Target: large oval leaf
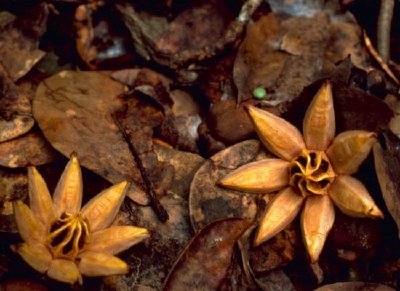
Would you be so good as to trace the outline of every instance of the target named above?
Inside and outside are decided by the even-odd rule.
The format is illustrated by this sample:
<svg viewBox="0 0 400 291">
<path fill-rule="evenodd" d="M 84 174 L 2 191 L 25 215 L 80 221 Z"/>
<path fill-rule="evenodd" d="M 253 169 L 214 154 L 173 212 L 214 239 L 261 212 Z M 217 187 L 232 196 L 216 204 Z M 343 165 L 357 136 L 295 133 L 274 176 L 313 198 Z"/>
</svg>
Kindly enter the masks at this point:
<svg viewBox="0 0 400 291">
<path fill-rule="evenodd" d="M 77 152 L 82 166 L 86 167 L 113 183 L 117 183 L 127 178 L 140 183 L 141 177 L 132 154 L 117 127 L 114 123 L 111 114 L 123 105 L 117 97 L 126 90 L 123 85 L 110 79 L 106 74 L 97 72 L 81 72 L 63 71 L 43 81 L 38 87 L 33 104 L 33 110 L 34 116 L 45 136 L 52 146 L 67 157 L 73 152 Z M 127 195 L 137 202 L 147 203 L 145 194 L 138 195 L 141 191 L 131 188 Z"/>
</svg>

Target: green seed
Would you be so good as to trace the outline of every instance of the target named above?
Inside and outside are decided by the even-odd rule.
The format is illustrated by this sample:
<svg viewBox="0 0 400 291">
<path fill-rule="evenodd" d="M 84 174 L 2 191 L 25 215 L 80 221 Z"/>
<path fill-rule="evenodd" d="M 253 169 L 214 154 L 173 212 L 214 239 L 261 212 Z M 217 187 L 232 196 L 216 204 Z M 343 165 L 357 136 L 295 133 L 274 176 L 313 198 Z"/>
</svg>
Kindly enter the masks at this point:
<svg viewBox="0 0 400 291">
<path fill-rule="evenodd" d="M 265 88 L 261 87 L 258 87 L 254 89 L 252 93 L 254 98 L 259 99 L 263 99 L 265 98 L 267 94 Z"/>
</svg>

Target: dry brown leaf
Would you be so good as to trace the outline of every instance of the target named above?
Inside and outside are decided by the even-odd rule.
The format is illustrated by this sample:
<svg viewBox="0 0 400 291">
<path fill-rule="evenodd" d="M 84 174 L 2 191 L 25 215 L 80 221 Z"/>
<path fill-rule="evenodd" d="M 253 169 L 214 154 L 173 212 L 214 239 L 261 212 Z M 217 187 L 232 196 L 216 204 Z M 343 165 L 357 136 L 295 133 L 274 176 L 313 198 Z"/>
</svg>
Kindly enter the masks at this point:
<svg viewBox="0 0 400 291">
<path fill-rule="evenodd" d="M 37 166 L 48 163 L 52 162 L 56 157 L 57 153 L 50 145 L 44 137 L 40 131 L 35 131 L 22 136 L 11 140 L 6 142 L 0 143 L 0 165 L 6 167 L 14 168 L 19 167 L 25 167 L 29 165 L 33 165 Z"/>
<path fill-rule="evenodd" d="M 73 151 L 77 152 L 82 166 L 86 167 L 113 183 L 117 183 L 127 178 L 139 184 L 141 183 L 141 175 L 127 145 L 117 127 L 114 123 L 111 114 L 123 105 L 117 96 L 125 91 L 124 86 L 110 79 L 106 74 L 97 72 L 74 72 L 64 71 L 45 80 L 39 85 L 33 105 L 34 116 L 47 139 L 53 147 L 66 156 L 70 155 Z M 129 191 L 127 195 L 134 200 L 140 203 L 148 203 L 147 195 L 133 186 Z"/>
<path fill-rule="evenodd" d="M 191 241 L 179 257 L 164 284 L 164 290 L 215 290 L 222 285 L 223 281 L 226 277 L 228 268 L 232 258 L 233 248 L 237 240 L 249 225 L 245 220 L 237 218 L 228 218 L 210 224 L 203 228 Z"/>
<path fill-rule="evenodd" d="M 228 217 L 240 217 L 250 221 L 254 220 L 257 210 L 256 199 L 256 195 L 234 191 L 222 188 L 216 185 L 217 181 L 239 166 L 249 162 L 255 160 L 265 157 L 265 153 L 258 141 L 254 140 L 250 140 L 239 143 L 219 152 L 213 156 L 202 165 L 195 174 L 190 187 L 189 205 L 190 217 L 193 228 L 197 230 L 209 223 L 215 220 Z"/>
</svg>

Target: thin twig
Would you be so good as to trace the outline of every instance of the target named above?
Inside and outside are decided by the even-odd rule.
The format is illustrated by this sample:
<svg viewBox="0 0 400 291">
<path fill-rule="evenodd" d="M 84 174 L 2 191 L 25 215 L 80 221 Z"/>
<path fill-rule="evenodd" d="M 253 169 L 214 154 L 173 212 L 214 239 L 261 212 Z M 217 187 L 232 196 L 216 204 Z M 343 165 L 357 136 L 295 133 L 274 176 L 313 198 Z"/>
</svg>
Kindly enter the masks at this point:
<svg viewBox="0 0 400 291">
<path fill-rule="evenodd" d="M 394 0 L 381 0 L 380 10 L 378 19 L 377 30 L 377 49 L 384 62 L 387 63 L 390 58 L 390 45 L 391 25 L 393 16 Z"/>
<path fill-rule="evenodd" d="M 364 41 L 367 48 L 369 52 L 373 57 L 380 65 L 381 67 L 394 82 L 398 85 L 400 84 L 399 80 L 398 79 L 387 64 L 384 61 L 376 50 L 373 46 L 370 40 L 365 31 L 364 32 Z"/>
<path fill-rule="evenodd" d="M 160 221 L 164 223 L 169 219 L 169 215 L 165 209 L 161 204 L 157 198 L 147 174 L 140 157 L 135 147 L 130 140 L 128 135 L 123 127 L 114 114 L 113 113 L 112 117 L 119 130 L 123 136 L 128 145 L 129 149 L 133 156 L 143 179 L 146 192 L 150 198 L 150 204 Z"/>
</svg>

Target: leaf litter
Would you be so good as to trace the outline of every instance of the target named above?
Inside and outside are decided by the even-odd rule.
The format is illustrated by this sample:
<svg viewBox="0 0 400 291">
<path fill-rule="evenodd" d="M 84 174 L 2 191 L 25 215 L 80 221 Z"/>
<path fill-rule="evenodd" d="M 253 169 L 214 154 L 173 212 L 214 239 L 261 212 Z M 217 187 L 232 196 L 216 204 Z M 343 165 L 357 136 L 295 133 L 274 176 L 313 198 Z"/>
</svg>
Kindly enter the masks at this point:
<svg viewBox="0 0 400 291">
<path fill-rule="evenodd" d="M 30 286 L 47 290 L 61 286 L 33 272 L 6 247 L 18 241 L 11 203 L 14 199 L 27 199 L 26 165 L 36 165 L 49 179 L 50 189 L 70 153 L 77 152 L 84 170 L 84 179 L 89 180 L 84 200 L 100 190 L 126 179 L 132 182 L 125 202 L 116 219 L 115 224 L 137 225 L 149 229 L 151 239 L 124 252 L 122 256 L 131 268 L 127 275 L 93 279 L 73 289 L 130 290 L 213 290 L 217 289 L 306 290 L 317 288 L 324 290 L 367 288 L 394 290 L 398 287 L 399 259 L 398 244 L 399 210 L 398 179 L 398 88 L 371 57 L 363 41 L 363 29 L 371 30 L 359 24 L 359 15 L 347 1 L 218 1 L 160 1 L 156 4 L 138 1 L 57 1 L 51 4 L 32 2 L 24 8 L 9 0 L 0 14 L 0 85 L 1 89 L 0 108 L 0 231 L 3 238 L 0 253 L 0 286 L 7 288 L 26 288 Z M 257 247 L 253 247 L 254 228 L 273 195 L 244 193 L 220 188 L 215 182 L 241 165 L 272 155 L 260 146 L 246 112 L 246 105 L 255 105 L 285 118 L 301 129 L 301 119 L 313 95 L 325 79 L 332 83 L 338 132 L 351 129 L 364 129 L 379 133 L 379 144 L 375 145 L 374 154 L 362 166 L 358 178 L 364 182 L 385 214 L 383 222 L 353 219 L 339 214 L 318 264 L 310 264 L 302 248 L 298 219 L 272 240 Z M 253 97 L 254 88 L 264 88 L 266 96 L 262 101 Z"/>
</svg>

